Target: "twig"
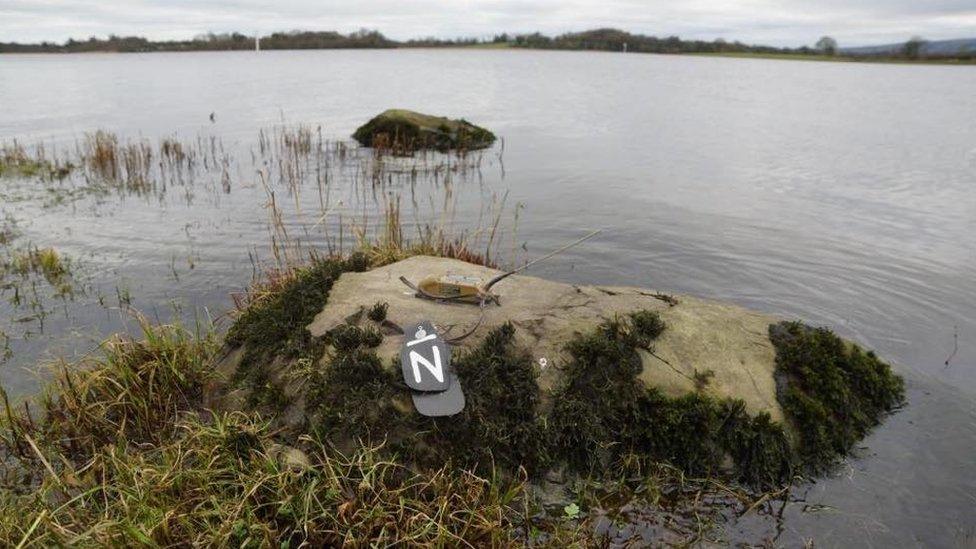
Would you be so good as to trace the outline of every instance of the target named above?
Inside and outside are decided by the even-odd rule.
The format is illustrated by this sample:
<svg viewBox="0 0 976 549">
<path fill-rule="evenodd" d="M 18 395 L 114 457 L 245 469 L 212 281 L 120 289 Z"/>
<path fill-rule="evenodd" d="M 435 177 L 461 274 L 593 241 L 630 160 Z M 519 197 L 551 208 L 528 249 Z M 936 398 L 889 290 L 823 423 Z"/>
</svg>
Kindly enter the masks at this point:
<svg viewBox="0 0 976 549">
<path fill-rule="evenodd" d="M 950 366 L 950 362 L 955 356 L 958 350 L 958 327 L 957 324 L 954 328 L 954 332 L 953 336 L 954 346 L 953 350 L 950 355 L 945 361 L 945 368 L 948 368 Z"/>
</svg>

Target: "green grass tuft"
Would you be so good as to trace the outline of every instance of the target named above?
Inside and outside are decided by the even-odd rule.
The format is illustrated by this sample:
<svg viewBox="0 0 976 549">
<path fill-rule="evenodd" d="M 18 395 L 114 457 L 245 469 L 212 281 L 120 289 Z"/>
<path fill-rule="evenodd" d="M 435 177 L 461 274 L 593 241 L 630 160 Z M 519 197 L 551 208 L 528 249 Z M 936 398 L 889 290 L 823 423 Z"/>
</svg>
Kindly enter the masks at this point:
<svg viewBox="0 0 976 549">
<path fill-rule="evenodd" d="M 367 312 L 367 317 L 374 322 L 380 323 L 387 319 L 388 305 L 386 302 L 378 302 L 371 307 Z"/>
<path fill-rule="evenodd" d="M 278 442 L 272 422 L 252 412 L 212 413 L 204 408 L 203 389 L 210 380 L 218 341 L 209 335 L 197 338 L 179 327 L 144 325 L 144 340 L 113 340 L 105 345 L 103 356 L 91 359 L 81 368 L 59 370 L 37 409 L 14 407 L 0 391 L 0 538 L 11 547 L 200 546 L 268 547 L 335 546 L 369 541 L 376 545 L 449 546 L 512 546 L 525 541 L 531 508 L 523 478 L 482 476 L 447 466 L 416 473 L 380 448 L 359 445 L 344 455 L 310 434 L 289 442 L 301 446 L 288 448 Z M 575 524 L 535 518 L 532 526 L 544 529 L 549 540 L 567 545 L 587 538 Z"/>
</svg>

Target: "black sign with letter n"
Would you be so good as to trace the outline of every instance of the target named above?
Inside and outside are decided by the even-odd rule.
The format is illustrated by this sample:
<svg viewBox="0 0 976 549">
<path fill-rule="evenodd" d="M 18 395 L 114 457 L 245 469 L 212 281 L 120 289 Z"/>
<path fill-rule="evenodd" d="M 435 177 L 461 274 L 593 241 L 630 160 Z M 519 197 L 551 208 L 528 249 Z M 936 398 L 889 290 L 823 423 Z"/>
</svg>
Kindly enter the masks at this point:
<svg viewBox="0 0 976 549">
<path fill-rule="evenodd" d="M 407 338 L 401 351 L 401 365 L 404 381 L 412 390 L 412 399 L 419 413 L 428 416 L 449 416 L 460 412 L 464 406 L 464 397 L 458 380 L 450 365 L 451 351 L 447 343 L 439 336 L 429 321 L 423 321 L 413 325 L 406 332 Z"/>
<path fill-rule="evenodd" d="M 424 321 L 416 325 L 416 330 L 407 330 L 407 339 L 401 351 L 401 364 L 405 382 L 412 389 L 418 391 L 444 391 L 448 389 L 451 381 L 448 375 L 448 367 L 450 363 L 450 348 L 436 332 L 430 322 Z"/>
</svg>

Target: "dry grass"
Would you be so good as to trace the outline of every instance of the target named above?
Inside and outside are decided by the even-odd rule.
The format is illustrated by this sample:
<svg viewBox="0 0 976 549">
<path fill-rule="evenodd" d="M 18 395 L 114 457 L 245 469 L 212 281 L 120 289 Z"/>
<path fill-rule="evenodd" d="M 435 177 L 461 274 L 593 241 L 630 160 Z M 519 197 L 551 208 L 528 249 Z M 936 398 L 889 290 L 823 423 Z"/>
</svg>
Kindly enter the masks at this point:
<svg viewBox="0 0 976 549">
<path fill-rule="evenodd" d="M 102 357 L 88 359 L 82 368 L 60 368 L 36 411 L 27 404 L 16 410 L 3 394 L 3 419 L 0 423 L 0 455 L 3 459 L 0 493 L 0 538 L 15 546 L 202 546 L 279 547 L 358 545 L 369 539 L 373 545 L 442 546 L 511 546 L 523 540 L 533 511 L 527 503 L 524 479 L 485 478 L 449 467 L 418 473 L 382 456 L 378 448 L 365 447 L 344 456 L 310 435 L 295 442 L 304 452 L 278 444 L 267 421 L 252 413 L 211 413 L 203 408 L 202 392 L 211 379 L 216 340 L 209 334 L 196 336 L 178 327 L 144 325 L 144 340 L 117 339 L 106 343 Z M 576 522 L 550 526 L 552 542 L 572 541 L 582 535 Z"/>
<path fill-rule="evenodd" d="M 117 338 L 105 343 L 101 354 L 72 367 L 62 365 L 37 405 L 13 406 L 3 393 L 0 417 L 0 538 L 17 547 L 189 546 L 286 547 L 313 546 L 403 546 L 478 547 L 600 545 L 609 541 L 640 543 L 642 533 L 617 525 L 653 523 L 658 541 L 682 545 L 708 540 L 717 541 L 713 521 L 724 513 L 763 512 L 769 501 L 711 481 L 689 479 L 669 466 L 624 465 L 617 483 L 581 481 L 575 489 L 576 504 L 544 511 L 524 475 L 480 475 L 446 464 L 438 469 L 413 470 L 379 447 L 359 447 L 343 455 L 313 433 L 286 441 L 278 439 L 269 419 L 250 412 L 217 413 L 205 409 L 205 391 L 212 380 L 219 341 L 210 332 L 195 334 L 176 326 L 153 326 L 143 322 L 143 340 Z"/>
<path fill-rule="evenodd" d="M 458 234 L 452 234 L 451 225 L 444 221 L 438 224 L 425 224 L 416 226 L 417 234 L 412 238 L 405 235 L 399 196 L 388 196 L 385 204 L 381 221 L 373 228 L 366 223 L 358 224 L 354 222 L 351 227 L 356 239 L 356 250 L 367 255 L 371 266 L 383 266 L 415 255 L 426 255 L 453 258 L 480 265 L 495 266 L 490 258 L 492 249 L 498 244 L 495 237 L 502 210 L 494 217 L 494 224 L 487 229 L 478 227 L 463 230 Z M 484 235 L 488 235 L 486 243 Z"/>
<path fill-rule="evenodd" d="M 120 144 L 118 136 L 101 130 L 93 134 L 86 135 L 83 145 L 81 156 L 88 173 L 111 187 L 119 187 L 127 191 L 138 193 L 149 193 L 154 188 L 153 169 L 154 148 L 144 141 L 131 142 Z M 171 144 L 164 141 L 162 148 L 172 150 Z M 172 158 L 172 153 L 166 158 Z"/>
</svg>

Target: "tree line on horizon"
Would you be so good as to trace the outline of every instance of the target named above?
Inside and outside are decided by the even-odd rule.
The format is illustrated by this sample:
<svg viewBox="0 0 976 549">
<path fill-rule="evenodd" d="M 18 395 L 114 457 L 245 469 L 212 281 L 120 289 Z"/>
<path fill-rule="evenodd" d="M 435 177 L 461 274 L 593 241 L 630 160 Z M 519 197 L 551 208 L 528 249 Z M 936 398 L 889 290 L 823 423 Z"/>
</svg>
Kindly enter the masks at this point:
<svg viewBox="0 0 976 549">
<path fill-rule="evenodd" d="M 455 47 L 493 45 L 535 49 L 615 51 L 673 54 L 696 53 L 729 53 L 788 54 L 840 56 L 851 58 L 872 58 L 883 57 L 916 59 L 927 58 L 975 59 L 976 52 L 964 51 L 951 55 L 928 55 L 923 53 L 924 40 L 913 36 L 898 52 L 849 54 L 839 49 L 836 40 L 828 36 L 822 37 L 813 47 L 805 46 L 794 48 L 746 44 L 739 41 L 713 40 L 684 40 L 676 36 L 660 37 L 629 33 L 620 29 L 604 28 L 586 31 L 567 33 L 552 37 L 537 32 L 528 34 L 498 34 L 489 39 L 469 38 L 445 39 L 432 37 L 398 41 L 387 38 L 377 30 L 362 29 L 346 35 L 333 31 L 303 31 L 277 32 L 260 38 L 260 48 L 268 50 L 285 49 L 401 48 L 418 47 Z M 210 33 L 187 40 L 152 41 L 138 36 L 110 36 L 104 40 L 93 36 L 85 40 L 70 39 L 63 43 L 45 42 L 37 44 L 0 43 L 0 53 L 45 53 L 203 51 L 250 50 L 255 48 L 255 37 L 236 32 L 219 34 Z"/>
</svg>

